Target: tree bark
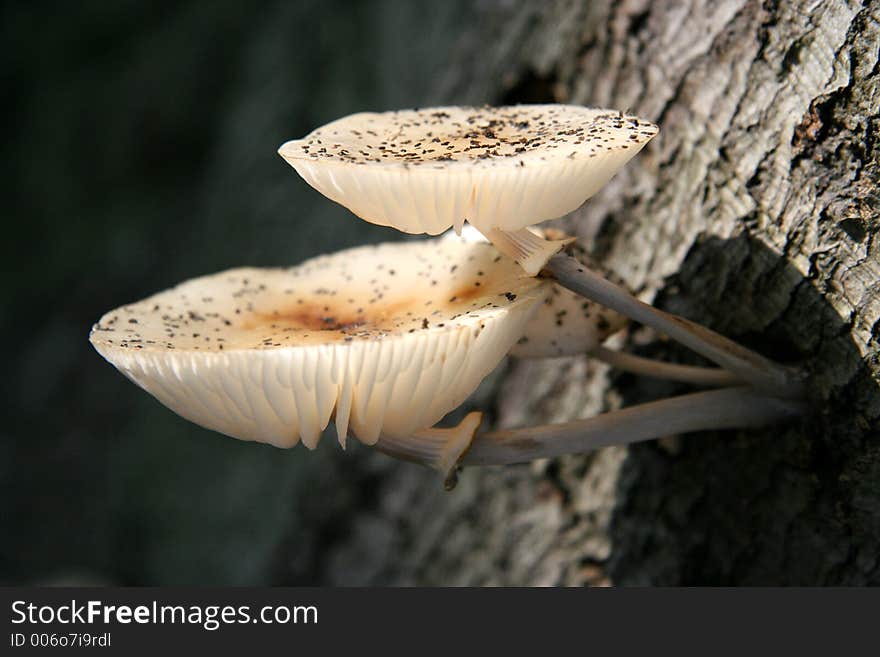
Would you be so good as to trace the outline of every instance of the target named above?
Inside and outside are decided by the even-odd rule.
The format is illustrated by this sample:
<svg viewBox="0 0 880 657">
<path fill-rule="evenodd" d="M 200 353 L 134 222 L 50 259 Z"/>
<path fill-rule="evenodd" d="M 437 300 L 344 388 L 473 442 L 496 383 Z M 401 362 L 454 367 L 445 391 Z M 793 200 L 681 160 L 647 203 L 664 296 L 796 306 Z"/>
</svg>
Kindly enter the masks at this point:
<svg viewBox="0 0 880 657">
<path fill-rule="evenodd" d="M 761 431 L 707 433 L 516 467 L 466 470 L 451 494 L 423 469 L 361 454 L 369 466 L 349 473 L 365 493 L 354 516 L 324 532 L 320 558 L 310 562 L 327 584 L 551 585 L 610 584 L 880 584 L 880 418 L 878 196 L 880 3 L 712 1 L 673 2 L 568 0 L 549 3 L 485 3 L 438 87 L 435 101 L 462 103 L 565 102 L 627 110 L 659 123 L 662 133 L 593 200 L 561 222 L 646 300 L 705 324 L 777 360 L 802 363 L 809 373 L 813 412 L 800 423 Z M 486 386 L 478 403 L 493 409 L 497 426 L 509 426 L 568 420 L 682 391 L 681 387 L 614 374 L 602 365 L 577 357 L 541 362 L 512 362 Z M 698 363 L 698 359 L 642 328 L 626 336 L 628 350 L 672 360 Z"/>
</svg>

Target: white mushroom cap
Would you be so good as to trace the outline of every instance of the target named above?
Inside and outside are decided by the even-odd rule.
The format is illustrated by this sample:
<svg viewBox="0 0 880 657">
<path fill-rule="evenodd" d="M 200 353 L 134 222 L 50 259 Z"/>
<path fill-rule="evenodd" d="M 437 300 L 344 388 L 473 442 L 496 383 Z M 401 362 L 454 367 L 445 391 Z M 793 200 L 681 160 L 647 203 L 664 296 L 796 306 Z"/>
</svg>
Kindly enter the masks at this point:
<svg viewBox="0 0 880 657">
<path fill-rule="evenodd" d="M 144 300 L 107 313 L 93 328 L 90 339 L 97 350 L 123 373 L 181 416 L 230 436 L 289 448 L 300 439 L 312 449 L 333 416 L 342 442 L 350 429 L 364 443 L 374 444 L 381 435 L 399 439 L 431 426 L 462 402 L 507 353 L 546 294 L 549 284 L 523 276 L 517 265 L 487 244 L 460 245 L 436 239 L 356 248 L 310 260 L 291 269 L 235 269 L 189 281 Z"/>
<path fill-rule="evenodd" d="M 609 337 L 626 326 L 628 320 L 618 313 L 603 307 L 553 282 L 549 293 L 526 325 L 524 333 L 511 350 L 510 355 L 520 358 L 542 358 L 586 354 L 601 344 Z M 444 235 L 443 240 L 465 243 L 487 243 L 486 238 L 473 227 L 465 226 L 459 237 L 452 232 Z M 569 242 L 565 235 L 556 230 L 535 228 L 527 229 L 539 239 L 550 238 L 559 242 Z M 583 261 L 589 261 L 588 255 L 576 245 L 571 245 L 571 249 L 579 252 L 578 257 Z M 613 272 L 603 270 L 604 277 L 619 283 L 623 283 Z M 592 269 L 601 269 L 595 264 L 591 264 Z"/>
<path fill-rule="evenodd" d="M 568 105 L 523 105 L 508 107 L 447 107 L 379 113 L 358 113 L 327 124 L 302 139 L 286 142 L 278 151 L 311 186 L 367 221 L 411 233 L 439 234 L 452 226 L 458 231 L 465 219 L 487 235 L 496 230 L 513 232 L 535 223 L 565 215 L 594 194 L 659 131 L 655 124 L 615 111 Z"/>
<path fill-rule="evenodd" d="M 519 358 L 543 358 L 586 354 L 600 345 L 610 336 L 625 327 L 628 320 L 618 313 L 603 307 L 561 286 L 553 284 L 550 293 L 526 325 L 525 332 L 509 354 Z"/>
</svg>

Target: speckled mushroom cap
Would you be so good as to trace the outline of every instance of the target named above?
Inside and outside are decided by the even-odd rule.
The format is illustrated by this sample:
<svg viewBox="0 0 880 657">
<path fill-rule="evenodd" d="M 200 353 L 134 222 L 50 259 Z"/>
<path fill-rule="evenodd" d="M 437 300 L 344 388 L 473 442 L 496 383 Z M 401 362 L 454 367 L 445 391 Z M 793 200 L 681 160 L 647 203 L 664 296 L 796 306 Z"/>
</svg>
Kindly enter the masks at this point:
<svg viewBox="0 0 880 657">
<path fill-rule="evenodd" d="M 356 248 L 317 258 L 288 269 L 236 269 L 191 280 L 139 302 L 108 312 L 93 328 L 90 339 L 95 348 L 120 371 L 180 415 L 203 426 L 237 438 L 290 447 L 301 438 L 310 449 L 316 446 L 322 431 L 334 416 L 341 441 L 349 430 L 363 442 L 373 445 L 381 435 L 396 439 L 431 426 L 462 402 L 504 357 L 549 289 L 546 283 L 523 276 L 516 264 L 487 244 L 455 244 L 437 239 Z"/>
<path fill-rule="evenodd" d="M 544 358 L 587 354 L 627 324 L 627 319 L 616 312 L 603 307 L 554 283 L 547 297 L 534 314 L 526 326 L 524 333 L 511 350 L 510 355 L 521 358 Z"/>
<path fill-rule="evenodd" d="M 285 143 L 278 152 L 313 187 L 367 221 L 396 228 L 407 233 L 438 234 L 451 227 L 460 228 L 465 219 L 488 236 L 492 230 L 512 231 L 571 212 L 596 192 L 659 131 L 655 124 L 615 111 L 568 105 L 524 105 L 505 107 L 446 107 L 379 113 L 358 113 L 329 123 L 303 138 Z"/>
<path fill-rule="evenodd" d="M 553 282 L 546 297 L 528 321 L 523 334 L 511 350 L 510 355 L 521 358 L 545 358 L 586 354 L 627 325 L 627 319 L 618 313 L 593 302 Z M 486 237 L 472 227 L 466 225 L 459 236 L 449 232 L 442 239 L 464 243 L 487 243 Z M 528 228 L 537 238 L 559 240 L 566 238 L 559 230 Z M 595 271 L 601 271 L 604 277 L 619 284 L 624 283 L 617 275 L 591 262 L 590 267 Z M 584 249 L 574 243 L 569 248 L 583 262 L 589 262 L 590 258 Z"/>
</svg>

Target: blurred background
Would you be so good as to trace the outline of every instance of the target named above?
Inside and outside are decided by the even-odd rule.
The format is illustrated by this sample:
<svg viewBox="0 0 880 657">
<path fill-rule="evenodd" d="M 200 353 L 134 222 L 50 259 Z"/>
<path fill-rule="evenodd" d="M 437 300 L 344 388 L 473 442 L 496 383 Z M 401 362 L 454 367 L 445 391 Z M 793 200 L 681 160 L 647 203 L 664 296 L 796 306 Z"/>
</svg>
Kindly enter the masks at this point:
<svg viewBox="0 0 880 657">
<path fill-rule="evenodd" d="M 463 101 L 444 80 L 466 27 L 480 31 L 474 3 L 373 0 L 226 1 L 150 3 L 144 2 L 4 3 L 0 24 L 4 94 L 3 111 L 4 260 L 7 270 L 0 316 L 7 357 L 2 391 L 5 418 L 0 427 L 0 584 L 105 583 L 125 585 L 319 583 L 322 538 L 344 531 L 354 498 L 370 494 L 370 480 L 328 439 L 314 455 L 301 447 L 288 451 L 234 441 L 185 422 L 122 377 L 87 342 L 90 326 L 102 313 L 195 276 L 241 265 L 289 265 L 320 253 L 368 242 L 402 239 L 393 231 L 367 225 L 312 190 L 276 154 L 277 146 L 343 114 Z M 320 504 L 320 524 L 309 520 L 308 505 Z"/>
</svg>

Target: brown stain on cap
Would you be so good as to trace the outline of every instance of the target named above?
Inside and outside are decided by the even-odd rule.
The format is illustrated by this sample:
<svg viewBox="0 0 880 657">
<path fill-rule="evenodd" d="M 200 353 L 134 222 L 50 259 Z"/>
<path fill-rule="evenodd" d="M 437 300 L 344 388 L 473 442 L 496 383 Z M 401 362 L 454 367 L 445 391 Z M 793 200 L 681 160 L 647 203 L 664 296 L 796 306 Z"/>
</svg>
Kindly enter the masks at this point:
<svg viewBox="0 0 880 657">
<path fill-rule="evenodd" d="M 331 332 L 363 331 L 372 329 L 387 330 L 395 328 L 394 323 L 409 307 L 415 307 L 415 303 L 409 300 L 403 300 L 381 305 L 364 303 L 363 306 L 326 299 L 318 301 L 305 301 L 301 303 L 291 304 L 270 312 L 254 312 L 244 319 L 240 327 L 246 330 L 257 330 L 270 328 L 281 329 L 289 329 L 314 332 L 326 331 Z"/>
</svg>

